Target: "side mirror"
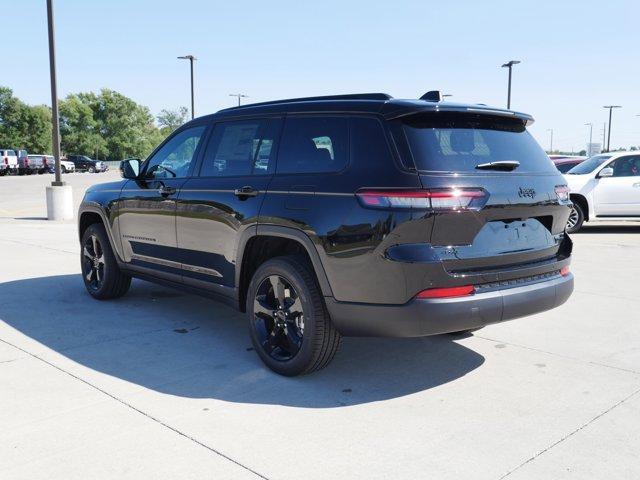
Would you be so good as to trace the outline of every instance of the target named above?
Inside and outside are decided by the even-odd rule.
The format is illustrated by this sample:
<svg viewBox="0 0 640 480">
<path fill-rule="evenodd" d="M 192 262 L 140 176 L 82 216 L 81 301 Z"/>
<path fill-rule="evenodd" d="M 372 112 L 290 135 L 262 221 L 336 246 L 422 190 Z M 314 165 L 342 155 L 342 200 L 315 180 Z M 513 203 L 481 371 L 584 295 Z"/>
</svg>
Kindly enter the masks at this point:
<svg viewBox="0 0 640 480">
<path fill-rule="evenodd" d="M 120 162 L 119 170 L 122 178 L 129 179 L 137 179 L 139 176 L 141 163 L 139 159 L 131 158 L 133 159 L 126 159 Z"/>
<path fill-rule="evenodd" d="M 598 174 L 598 178 L 611 177 L 613 176 L 614 172 L 613 168 L 609 167 L 604 167 Z"/>
</svg>

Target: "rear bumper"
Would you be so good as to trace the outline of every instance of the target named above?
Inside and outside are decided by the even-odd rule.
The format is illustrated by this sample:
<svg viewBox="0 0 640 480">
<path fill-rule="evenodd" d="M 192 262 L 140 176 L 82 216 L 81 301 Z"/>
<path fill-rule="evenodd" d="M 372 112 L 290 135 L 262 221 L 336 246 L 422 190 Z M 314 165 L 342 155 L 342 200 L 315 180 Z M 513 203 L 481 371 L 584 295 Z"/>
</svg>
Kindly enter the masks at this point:
<svg viewBox="0 0 640 480">
<path fill-rule="evenodd" d="M 415 299 L 403 305 L 383 305 L 339 302 L 327 297 L 327 308 L 336 327 L 344 336 L 416 337 L 440 334 L 472 329 L 545 311 L 563 304 L 570 296 L 573 290 L 573 274 L 564 277 L 560 276 L 545 281 L 517 287 L 475 294 L 471 296 L 445 299 Z"/>
</svg>

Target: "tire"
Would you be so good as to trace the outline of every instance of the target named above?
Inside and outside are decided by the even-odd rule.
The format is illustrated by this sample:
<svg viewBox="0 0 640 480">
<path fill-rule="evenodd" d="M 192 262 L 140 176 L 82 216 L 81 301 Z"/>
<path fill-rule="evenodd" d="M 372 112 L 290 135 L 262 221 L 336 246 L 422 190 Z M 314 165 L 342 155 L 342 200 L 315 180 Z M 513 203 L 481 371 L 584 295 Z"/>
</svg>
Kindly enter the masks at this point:
<svg viewBox="0 0 640 480">
<path fill-rule="evenodd" d="M 331 321 L 315 278 L 304 257 L 298 256 L 283 256 L 266 261 L 255 272 L 248 288 L 246 308 L 251 339 L 255 350 L 266 365 L 272 370 L 280 375 L 291 376 L 306 374 L 322 369 L 332 360 L 339 348 L 342 338 Z M 282 303 L 288 305 L 283 314 L 272 315 L 268 313 L 273 306 L 282 305 L 277 299 L 276 288 L 281 292 Z M 275 286 L 273 277 L 278 279 Z"/>
<path fill-rule="evenodd" d="M 95 168 L 93 167 L 89 167 L 87 171 L 90 173 L 95 173 Z"/>
<path fill-rule="evenodd" d="M 121 272 L 114 255 L 104 225 L 97 223 L 89 226 L 83 234 L 81 244 L 81 268 L 83 280 L 89 294 L 95 298 L 101 300 L 114 299 L 122 296 L 127 293 L 131 282 L 131 277 Z"/>
<path fill-rule="evenodd" d="M 67 172 L 67 170 L 65 166 L 63 165 L 61 165 L 61 172 L 62 174 L 66 174 Z"/>
<path fill-rule="evenodd" d="M 580 230 L 584 222 L 584 212 L 581 206 L 577 203 L 573 203 L 573 207 L 571 211 L 570 216 L 567 223 L 566 230 L 569 233 L 574 233 Z"/>
</svg>

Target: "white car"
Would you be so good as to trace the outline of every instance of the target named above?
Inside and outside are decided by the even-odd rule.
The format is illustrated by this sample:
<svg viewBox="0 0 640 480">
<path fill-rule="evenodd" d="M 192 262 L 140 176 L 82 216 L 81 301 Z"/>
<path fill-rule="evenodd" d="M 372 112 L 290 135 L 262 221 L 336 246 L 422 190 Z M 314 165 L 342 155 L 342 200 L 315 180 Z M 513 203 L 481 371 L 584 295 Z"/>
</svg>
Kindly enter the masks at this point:
<svg viewBox="0 0 640 480">
<path fill-rule="evenodd" d="M 571 233 L 579 230 L 585 221 L 618 220 L 640 220 L 640 152 L 616 152 L 597 155 L 592 157 L 568 171 L 565 176 L 570 192 L 570 198 L 574 205 L 567 224 L 567 231 Z"/>
<path fill-rule="evenodd" d="M 16 173 L 18 170 L 18 158 L 15 151 L 11 149 L 0 149 L 0 175 L 4 175 L 10 173 Z"/>
</svg>

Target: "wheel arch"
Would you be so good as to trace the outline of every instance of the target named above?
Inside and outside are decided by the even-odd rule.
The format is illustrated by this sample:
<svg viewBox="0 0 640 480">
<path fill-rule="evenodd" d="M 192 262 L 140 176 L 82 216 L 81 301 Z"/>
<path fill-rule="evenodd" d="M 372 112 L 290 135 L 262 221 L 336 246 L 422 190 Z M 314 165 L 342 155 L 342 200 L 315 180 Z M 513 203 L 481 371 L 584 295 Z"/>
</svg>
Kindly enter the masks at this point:
<svg viewBox="0 0 640 480">
<path fill-rule="evenodd" d="M 587 199 L 584 195 L 576 193 L 570 193 L 570 200 L 574 203 L 578 204 L 582 208 L 584 215 L 584 221 L 588 221 L 590 213 L 589 210 L 589 204 Z"/>
<path fill-rule="evenodd" d="M 113 251 L 118 262 L 122 262 L 121 252 L 118 247 L 118 243 L 114 241 L 113 233 L 108 220 L 106 214 L 100 206 L 91 204 L 83 204 L 79 210 L 78 225 L 78 234 L 80 242 L 84 233 L 89 226 L 93 224 L 100 223 L 104 226 L 106 232 Z"/>
<path fill-rule="evenodd" d="M 269 259 L 288 254 L 300 254 L 306 257 L 315 276 L 323 296 L 333 296 L 332 291 L 318 252 L 311 239 L 302 231 L 287 227 L 263 225 L 259 225 L 255 230 L 249 231 L 241 238 L 236 263 L 236 273 L 235 284 L 237 285 L 238 307 L 240 311 L 245 312 L 246 293 L 253 274 L 262 263 Z"/>
</svg>

